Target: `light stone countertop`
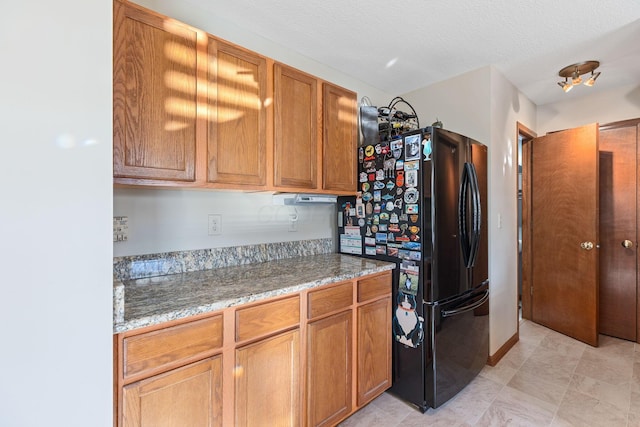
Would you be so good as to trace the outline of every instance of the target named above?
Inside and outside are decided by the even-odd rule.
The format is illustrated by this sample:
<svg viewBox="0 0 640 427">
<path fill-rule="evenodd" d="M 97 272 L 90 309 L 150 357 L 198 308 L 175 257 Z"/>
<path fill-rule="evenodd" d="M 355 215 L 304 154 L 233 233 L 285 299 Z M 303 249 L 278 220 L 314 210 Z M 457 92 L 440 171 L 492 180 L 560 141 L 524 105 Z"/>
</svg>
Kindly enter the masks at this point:
<svg viewBox="0 0 640 427">
<path fill-rule="evenodd" d="M 212 311 L 300 291 L 332 283 L 393 269 L 396 264 L 335 253 L 291 258 L 266 262 L 161 276 L 123 281 L 114 280 L 114 333 L 119 333 Z"/>
</svg>

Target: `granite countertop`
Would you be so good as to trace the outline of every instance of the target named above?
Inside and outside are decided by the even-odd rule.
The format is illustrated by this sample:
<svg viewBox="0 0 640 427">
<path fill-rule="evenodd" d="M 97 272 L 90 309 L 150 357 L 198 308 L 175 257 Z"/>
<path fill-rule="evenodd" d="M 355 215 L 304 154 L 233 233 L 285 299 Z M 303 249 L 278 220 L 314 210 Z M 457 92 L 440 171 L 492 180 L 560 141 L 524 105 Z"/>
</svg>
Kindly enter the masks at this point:
<svg viewBox="0 0 640 427">
<path fill-rule="evenodd" d="M 321 254 L 323 255 L 304 256 L 273 261 L 154 277 L 122 281 L 114 281 L 114 334 L 177 319 L 239 305 L 281 295 L 297 292 L 326 284 L 393 269 L 395 265 L 392 263 L 340 254 Z"/>
</svg>

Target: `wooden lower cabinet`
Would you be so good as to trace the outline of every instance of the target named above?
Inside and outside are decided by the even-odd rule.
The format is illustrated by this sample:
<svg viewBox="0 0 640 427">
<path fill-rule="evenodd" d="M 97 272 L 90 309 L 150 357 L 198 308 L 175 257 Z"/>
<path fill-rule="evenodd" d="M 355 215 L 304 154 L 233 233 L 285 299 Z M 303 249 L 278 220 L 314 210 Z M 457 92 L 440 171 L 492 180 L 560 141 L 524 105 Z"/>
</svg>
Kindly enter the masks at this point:
<svg viewBox="0 0 640 427">
<path fill-rule="evenodd" d="M 307 426 L 325 426 L 334 425 L 352 411 L 352 309 L 308 324 L 307 329 L 307 352 L 308 356 L 307 367 Z"/>
<path fill-rule="evenodd" d="M 236 349 L 235 387 L 235 426 L 299 426 L 300 412 L 299 351 L 300 333 L 297 329 Z"/>
<path fill-rule="evenodd" d="M 222 357 L 220 355 L 133 383 L 123 388 L 123 427 L 205 427 L 222 426 Z"/>
<path fill-rule="evenodd" d="M 362 406 L 391 386 L 391 334 L 390 330 L 391 318 L 391 296 L 360 306 L 357 310 L 357 406 Z"/>
<path fill-rule="evenodd" d="M 391 386 L 391 273 L 385 272 L 316 288 L 311 290 L 224 310 L 191 320 L 183 320 L 138 331 L 126 332 L 114 338 L 117 427 L 209 427 L 226 425 L 243 426 L 334 426 Z"/>
</svg>

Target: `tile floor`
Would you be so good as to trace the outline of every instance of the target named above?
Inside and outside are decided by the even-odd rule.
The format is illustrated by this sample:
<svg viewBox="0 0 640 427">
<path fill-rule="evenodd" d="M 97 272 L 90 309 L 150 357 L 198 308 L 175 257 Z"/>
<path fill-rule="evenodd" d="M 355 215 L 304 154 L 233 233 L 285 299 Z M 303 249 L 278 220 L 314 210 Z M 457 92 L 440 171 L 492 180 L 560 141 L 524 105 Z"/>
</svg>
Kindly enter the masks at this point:
<svg viewBox="0 0 640 427">
<path fill-rule="evenodd" d="M 408 427 L 417 426 L 546 426 L 563 427 L 567 426 L 610 427 L 640 426 L 640 344 L 600 335 L 600 345 L 597 349 L 526 320 L 520 323 L 520 340 L 495 367 L 486 366 L 477 378 L 456 396 L 436 410 L 430 409 L 424 414 L 386 393 L 339 425 L 343 427 L 358 426 Z"/>
</svg>

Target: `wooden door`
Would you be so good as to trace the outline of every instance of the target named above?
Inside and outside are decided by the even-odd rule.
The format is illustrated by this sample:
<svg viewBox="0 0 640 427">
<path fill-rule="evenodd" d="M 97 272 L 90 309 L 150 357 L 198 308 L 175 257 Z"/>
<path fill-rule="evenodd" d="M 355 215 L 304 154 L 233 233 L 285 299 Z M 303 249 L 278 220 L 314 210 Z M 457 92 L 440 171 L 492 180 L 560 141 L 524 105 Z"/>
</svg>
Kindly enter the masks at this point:
<svg viewBox="0 0 640 427">
<path fill-rule="evenodd" d="M 218 356 L 128 385 L 123 390 L 123 399 L 124 403 L 122 427 L 144 427 L 148 426 L 159 427 L 205 427 L 222 426 L 222 356 Z"/>
<path fill-rule="evenodd" d="M 550 328 L 594 346 L 598 344 L 598 170 L 598 127 L 595 124 L 546 135 L 532 140 L 532 280 L 533 285 L 532 316 L 534 321 Z"/>
<path fill-rule="evenodd" d="M 241 348 L 236 350 L 236 370 L 235 425 L 240 427 L 249 426 L 300 426 L 300 401 L 301 396 L 299 376 L 299 330 L 295 329 Z"/>
<path fill-rule="evenodd" d="M 351 367 L 352 359 L 352 311 L 350 310 L 310 323 L 307 328 L 307 389 L 307 426 L 326 426 L 333 425 L 351 412 L 352 404 L 352 371 Z"/>
<path fill-rule="evenodd" d="M 391 322 L 391 296 L 358 307 L 357 312 L 357 401 L 358 407 L 362 406 L 391 386 L 391 339 L 392 335 L 389 326 Z"/>
<path fill-rule="evenodd" d="M 274 64 L 274 73 L 274 185 L 278 187 L 308 189 L 317 189 L 318 137 L 318 83 L 315 77 L 281 64 Z"/>
<path fill-rule="evenodd" d="M 323 182 L 323 189 L 328 190 L 356 192 L 357 164 L 356 160 L 357 144 L 356 105 L 356 94 L 347 90 L 328 83 L 323 83 L 323 154 L 322 158 Z"/>
<path fill-rule="evenodd" d="M 601 239 L 600 256 L 600 333 L 629 340 L 636 341 L 637 309 L 637 233 L 637 170 L 638 166 L 637 147 L 638 123 L 634 122 L 600 128 L 600 235 Z"/>
<path fill-rule="evenodd" d="M 266 58 L 244 49 L 223 42 L 209 36 L 208 53 L 208 80 L 209 84 L 208 101 L 208 156 L 207 181 L 214 183 L 259 186 L 266 186 L 267 134 L 267 118 L 264 103 L 267 98 L 267 63 Z"/>
<path fill-rule="evenodd" d="M 113 91 L 114 125 L 113 147 L 114 177 L 135 178 L 146 178 L 179 181 L 195 181 L 197 82 L 198 42 L 204 36 L 195 29 L 127 2 L 115 1 L 114 6 L 114 84 Z"/>
</svg>

